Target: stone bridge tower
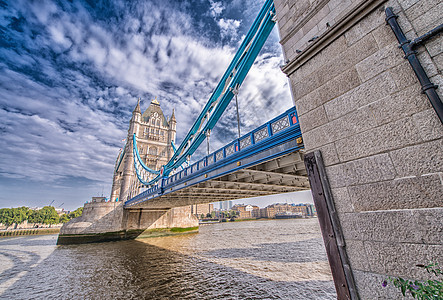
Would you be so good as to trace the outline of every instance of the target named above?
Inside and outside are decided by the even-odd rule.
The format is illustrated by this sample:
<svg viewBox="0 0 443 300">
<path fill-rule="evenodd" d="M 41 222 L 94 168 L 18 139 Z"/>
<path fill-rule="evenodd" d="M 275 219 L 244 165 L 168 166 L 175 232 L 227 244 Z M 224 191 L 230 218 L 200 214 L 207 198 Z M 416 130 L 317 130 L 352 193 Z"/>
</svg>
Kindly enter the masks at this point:
<svg viewBox="0 0 443 300">
<path fill-rule="evenodd" d="M 134 172 L 132 146 L 132 137 L 134 133 L 136 134 L 138 150 L 140 155 L 146 166 L 154 170 L 158 170 L 167 163 L 174 153 L 171 142 L 175 142 L 176 132 L 176 121 L 174 109 L 169 119 L 166 118 L 157 99 L 154 99 L 142 115 L 139 101 L 132 114 L 126 142 L 125 148 L 121 150 L 116 161 L 111 196 L 111 201 L 126 201 L 128 197 L 138 194 L 142 187 L 137 183 L 137 179 Z M 155 175 L 151 175 L 149 179 L 153 179 Z"/>
</svg>

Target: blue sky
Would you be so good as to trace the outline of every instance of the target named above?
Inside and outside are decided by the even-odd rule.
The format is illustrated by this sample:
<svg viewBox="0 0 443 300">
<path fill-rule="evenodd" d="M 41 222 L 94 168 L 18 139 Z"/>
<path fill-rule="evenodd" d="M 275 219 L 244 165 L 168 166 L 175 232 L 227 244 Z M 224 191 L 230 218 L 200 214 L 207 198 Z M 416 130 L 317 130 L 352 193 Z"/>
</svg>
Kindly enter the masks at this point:
<svg viewBox="0 0 443 300">
<path fill-rule="evenodd" d="M 103 194 L 109 197 L 115 160 L 126 136 L 132 110 L 140 96 L 143 111 L 156 95 L 166 115 L 170 115 L 174 107 L 178 123 L 177 140 L 179 144 L 211 94 L 264 1 L 240 0 L 224 1 L 206 0 L 184 1 L 56 1 L 0 0 L 0 207 L 48 205 L 53 199 L 56 206 L 62 205 L 67 209 L 75 209 L 94 196 Z M 276 26 L 239 91 L 239 101 L 242 132 L 246 133 L 292 106 L 287 79 L 278 66 L 284 64 Z M 211 135 L 211 149 L 216 150 L 236 137 L 236 123 L 234 102 L 233 101 Z"/>
</svg>

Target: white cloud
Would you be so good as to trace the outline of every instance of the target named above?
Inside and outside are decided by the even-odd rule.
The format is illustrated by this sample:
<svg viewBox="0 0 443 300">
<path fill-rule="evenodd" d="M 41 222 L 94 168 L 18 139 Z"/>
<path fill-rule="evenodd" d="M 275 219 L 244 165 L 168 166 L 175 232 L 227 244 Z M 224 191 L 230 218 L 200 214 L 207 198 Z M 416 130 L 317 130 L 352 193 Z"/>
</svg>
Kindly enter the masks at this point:
<svg viewBox="0 0 443 300">
<path fill-rule="evenodd" d="M 220 29 L 220 31 L 222 38 L 228 38 L 232 39 L 236 38 L 238 34 L 237 29 L 238 29 L 240 25 L 240 21 L 231 19 L 224 19 L 222 18 L 217 22 Z"/>
<path fill-rule="evenodd" d="M 213 18 L 217 17 L 222 13 L 225 8 L 221 2 L 217 2 L 212 0 L 209 0 L 211 6 L 210 9 L 210 13 Z"/>
</svg>

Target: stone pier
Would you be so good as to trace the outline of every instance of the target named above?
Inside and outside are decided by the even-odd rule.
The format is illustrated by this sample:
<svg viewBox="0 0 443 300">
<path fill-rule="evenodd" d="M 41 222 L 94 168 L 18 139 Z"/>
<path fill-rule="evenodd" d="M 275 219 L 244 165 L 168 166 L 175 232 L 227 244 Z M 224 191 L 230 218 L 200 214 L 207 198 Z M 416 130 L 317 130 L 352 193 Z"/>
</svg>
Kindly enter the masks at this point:
<svg viewBox="0 0 443 300">
<path fill-rule="evenodd" d="M 443 126 L 422 89 L 393 32 L 385 22 L 387 6 L 392 8 L 407 38 L 413 40 L 441 24 L 443 19 L 443 2 L 439 0 L 275 0 L 278 27 L 286 62 L 282 69 L 289 79 L 294 102 L 298 112 L 306 153 L 317 150 L 322 153 L 329 183 L 343 233 L 347 252 L 360 299 L 403 299 L 401 293 L 391 285 L 384 288 L 381 283 L 390 276 L 422 280 L 430 277 L 426 271 L 415 265 L 438 261 L 442 267 L 443 260 Z M 440 86 L 436 91 L 443 100 L 443 38 L 440 34 L 416 48 L 417 55 L 432 83 Z"/>
<path fill-rule="evenodd" d="M 191 206 L 166 209 L 123 209 L 123 203 L 115 202 L 92 202 L 84 204 L 83 215 L 70 221 L 61 228 L 57 244 L 70 244 L 113 241 L 119 240 L 162 236 L 183 233 L 198 232 L 198 220 L 191 212 Z"/>
</svg>

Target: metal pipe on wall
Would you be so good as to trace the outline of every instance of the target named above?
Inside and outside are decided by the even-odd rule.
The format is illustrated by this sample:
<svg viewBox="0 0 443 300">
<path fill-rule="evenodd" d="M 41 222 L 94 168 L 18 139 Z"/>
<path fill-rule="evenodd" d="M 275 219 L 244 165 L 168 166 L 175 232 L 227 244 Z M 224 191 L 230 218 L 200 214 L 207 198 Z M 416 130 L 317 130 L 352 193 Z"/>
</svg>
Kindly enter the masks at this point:
<svg viewBox="0 0 443 300">
<path fill-rule="evenodd" d="M 442 124 L 443 124 L 443 103 L 436 92 L 437 86 L 432 83 L 426 73 L 416 55 L 416 53 L 413 49 L 414 46 L 438 34 L 442 29 L 441 25 L 432 30 L 428 33 L 417 39 L 413 42 L 407 39 L 397 21 L 398 16 L 393 11 L 391 7 L 385 9 L 386 17 L 386 21 L 393 31 L 400 45 L 405 54 L 405 58 L 408 60 L 416 75 L 422 87 L 422 92 L 426 94 L 432 106 L 436 112 Z"/>
</svg>

